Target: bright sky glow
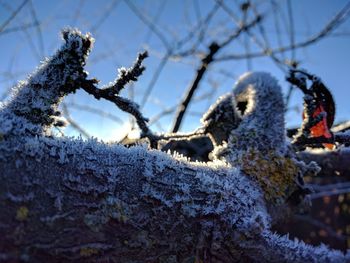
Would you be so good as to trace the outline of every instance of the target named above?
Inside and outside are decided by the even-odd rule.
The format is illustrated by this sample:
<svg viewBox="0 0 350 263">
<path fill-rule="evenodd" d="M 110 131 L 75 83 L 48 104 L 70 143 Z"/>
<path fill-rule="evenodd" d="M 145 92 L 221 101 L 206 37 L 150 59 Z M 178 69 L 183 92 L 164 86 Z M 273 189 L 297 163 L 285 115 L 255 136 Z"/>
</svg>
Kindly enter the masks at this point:
<svg viewBox="0 0 350 263">
<path fill-rule="evenodd" d="M 145 49 L 149 51 L 150 57 L 145 60 L 146 70 L 138 82 L 123 91 L 123 95 L 133 98 L 140 104 L 167 51 L 165 44 L 172 48 L 177 40 L 184 38 L 200 19 L 204 19 L 217 2 L 210 0 L 158 1 L 154 0 L 136 1 L 129 0 L 99 1 L 88 0 L 72 1 L 16 0 L 10 1 L 0 0 L 0 99 L 6 98 L 8 88 L 31 72 L 45 56 L 51 55 L 62 42 L 59 36 L 60 29 L 69 26 L 78 28 L 83 32 L 90 31 L 96 40 L 87 68 L 91 76 L 100 79 L 102 84 L 106 84 L 117 76 L 117 68 L 122 66 L 129 67 L 136 57 L 137 52 Z M 253 1 L 253 8 L 247 13 L 248 20 L 254 17 L 254 11 L 265 15 L 263 22 L 266 40 L 257 25 L 251 32 L 258 36 L 259 41 L 273 48 L 303 41 L 318 33 L 347 2 L 342 0 L 335 1 L 315 0 L 290 1 L 293 16 L 292 27 L 287 5 L 288 1 L 274 1 Z M 305 69 L 319 76 L 333 93 L 337 106 L 336 121 L 349 120 L 350 112 L 349 102 L 350 52 L 350 20 L 346 20 L 331 34 L 317 43 L 296 51 L 277 54 L 280 59 L 290 59 L 294 57 Z M 231 90 L 238 76 L 249 70 L 268 71 L 278 79 L 286 94 L 288 90 L 288 84 L 284 79 L 284 72 L 269 58 L 258 58 L 250 61 L 240 60 L 213 63 L 202 81 L 183 124 L 181 131 L 190 131 L 199 126 L 201 114 L 221 95 Z M 130 128 L 129 124 L 121 124 L 117 118 L 128 121 L 130 117 L 123 113 L 110 103 L 105 101 L 97 101 L 83 91 L 79 91 L 65 100 L 72 118 L 91 135 L 107 140 L 113 140 L 122 137 L 123 133 Z M 197 56 L 189 56 L 179 60 L 173 57 L 167 61 L 153 88 L 143 109 L 144 114 L 151 119 L 163 111 L 173 109 L 182 97 L 184 92 L 195 76 L 200 60 Z M 209 25 L 202 43 L 198 47 L 198 51 L 205 52 L 212 40 L 221 41 L 238 27 L 222 8 L 218 8 Z M 262 50 L 247 35 L 242 34 L 238 39 L 217 54 L 217 58 L 229 54 L 243 54 Z M 300 91 L 294 91 L 290 105 L 291 109 L 286 116 L 287 126 L 299 125 L 301 118 L 302 100 Z M 150 127 L 155 131 L 169 131 L 174 117 L 174 112 L 166 114 Z M 244 19 L 239 8 L 240 1 L 223 1 L 240 21 Z M 178 51 L 184 51 L 191 47 L 197 36 Z M 71 128 L 66 128 L 66 135 L 76 135 L 80 133 Z M 15 17 L 11 20 L 11 14 L 24 3 Z M 294 40 L 289 33 L 292 28 L 294 32 Z M 98 115 L 100 111 L 106 112 L 104 116 Z M 107 114 L 117 116 L 112 120 Z M 25 26 L 25 31 L 16 29 Z M 146 23 L 151 23 L 154 27 L 149 27 Z M 85 106 L 85 110 L 81 110 L 81 106 Z"/>
</svg>

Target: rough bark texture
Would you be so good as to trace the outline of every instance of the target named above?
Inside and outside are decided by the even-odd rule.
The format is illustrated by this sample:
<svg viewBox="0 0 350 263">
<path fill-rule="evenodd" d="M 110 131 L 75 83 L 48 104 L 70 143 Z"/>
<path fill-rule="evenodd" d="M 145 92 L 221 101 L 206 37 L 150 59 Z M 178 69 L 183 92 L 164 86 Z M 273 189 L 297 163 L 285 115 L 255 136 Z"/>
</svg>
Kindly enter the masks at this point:
<svg viewBox="0 0 350 263">
<path fill-rule="evenodd" d="M 64 95 L 74 91 L 87 76 L 83 69 L 92 41 L 91 37 L 75 30 L 64 32 L 65 45 L 32 76 L 16 88 L 16 92 L 10 101 L 0 106 L 0 215 L 0 261 L 57 262 L 67 261 L 86 262 L 298 262 L 345 262 L 350 260 L 350 256 L 323 246 L 315 247 L 274 234 L 270 231 L 271 217 L 267 210 L 283 207 L 296 189 L 302 188 L 299 181 L 310 167 L 296 160 L 290 153 L 284 140 L 283 119 L 279 111 L 276 116 L 282 130 L 275 130 L 276 126 L 263 127 L 256 133 L 251 125 L 271 125 L 267 122 L 260 122 L 254 117 L 267 118 L 260 110 L 267 111 L 268 107 L 248 102 L 249 114 L 252 121 L 247 123 L 248 131 L 246 143 L 254 143 L 257 139 L 261 143 L 251 151 L 248 144 L 239 143 L 234 139 L 241 135 L 237 131 L 227 144 L 221 146 L 221 155 L 226 161 L 216 161 L 208 163 L 195 163 L 176 155 L 171 156 L 156 150 L 149 150 L 144 146 L 126 147 L 119 145 L 110 145 L 92 140 L 87 140 L 49 137 L 49 128 L 55 123 L 49 118 L 56 115 L 57 105 Z M 239 90 L 252 92 L 251 99 L 261 99 L 260 95 L 268 91 L 272 97 L 280 94 L 279 86 L 272 80 L 272 89 L 263 79 L 271 81 L 269 76 L 261 74 L 245 76 Z M 285 181 L 279 169 L 286 168 L 288 175 Z M 275 136 L 264 133 L 263 128 L 275 132 Z M 230 145 L 235 145 L 240 148 L 236 152 Z M 243 131 L 247 130 L 242 126 L 238 126 Z M 254 152 L 262 150 L 260 155 Z M 242 163 L 250 157 L 249 162 Z M 259 148 L 265 144 L 267 148 Z M 282 189 L 274 189 L 278 185 Z"/>
<path fill-rule="evenodd" d="M 178 160 L 157 151 L 149 151 L 141 147 L 125 148 L 121 146 L 111 146 L 95 142 L 61 140 L 48 138 L 15 138 L 1 142 L 2 159 L 0 164 L 1 176 L 1 236 L 0 243 L 2 259 L 6 261 L 21 260 L 33 262 L 74 260 L 125 262 L 192 262 L 196 259 L 206 262 L 232 262 L 245 260 L 273 262 L 325 262 L 329 261 L 340 262 L 346 260 L 342 254 L 323 247 L 313 247 L 269 233 L 269 218 L 263 204 L 263 198 L 258 187 L 234 168 L 226 168 L 220 163 L 209 165 Z"/>
</svg>

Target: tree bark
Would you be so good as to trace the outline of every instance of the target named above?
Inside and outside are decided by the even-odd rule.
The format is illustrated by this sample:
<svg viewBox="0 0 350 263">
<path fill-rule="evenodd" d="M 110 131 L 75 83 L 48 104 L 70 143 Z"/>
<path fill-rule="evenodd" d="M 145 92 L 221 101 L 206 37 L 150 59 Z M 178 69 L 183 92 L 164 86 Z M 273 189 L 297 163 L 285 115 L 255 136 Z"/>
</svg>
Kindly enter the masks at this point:
<svg viewBox="0 0 350 263">
<path fill-rule="evenodd" d="M 204 163 L 192 162 L 180 156 L 171 156 L 156 150 L 149 150 L 144 146 L 127 147 L 88 140 L 51 137 L 50 132 L 59 114 L 57 106 L 65 95 L 76 90 L 88 75 L 83 69 L 93 41 L 89 35 L 82 35 L 78 30 L 69 30 L 62 33 L 66 42 L 58 52 L 38 69 L 28 80 L 18 85 L 10 102 L 0 105 L 0 260 L 7 262 L 65 262 L 69 261 L 100 262 L 345 262 L 350 260 L 350 255 L 329 249 L 324 246 L 314 247 L 273 234 L 270 230 L 271 218 L 266 208 L 269 204 L 264 200 L 264 190 L 269 190 L 269 162 L 273 161 L 276 181 L 279 185 L 288 186 L 275 168 L 281 163 L 287 164 L 292 172 L 298 168 L 290 157 L 262 160 L 268 176 L 259 181 L 249 176 L 248 171 L 257 172 L 257 169 L 244 171 L 223 161 Z M 258 182 L 267 183 L 263 189 Z"/>
<path fill-rule="evenodd" d="M 13 137 L 1 141 L 1 160 L 0 211 L 1 215 L 0 234 L 1 259 L 6 261 L 55 262 L 69 261 L 154 262 L 192 262 L 196 260 L 207 262 L 238 262 L 246 260 L 256 262 L 326 262 L 331 261 L 338 262 L 347 261 L 343 254 L 320 247 L 313 247 L 269 233 L 269 220 L 259 188 L 236 169 L 226 167 L 221 163 L 205 164 L 191 163 L 184 159 L 180 160 L 157 151 L 151 151 L 139 146 L 128 149 L 119 145 L 108 145 L 92 141 L 73 140 L 41 137 Z"/>
</svg>

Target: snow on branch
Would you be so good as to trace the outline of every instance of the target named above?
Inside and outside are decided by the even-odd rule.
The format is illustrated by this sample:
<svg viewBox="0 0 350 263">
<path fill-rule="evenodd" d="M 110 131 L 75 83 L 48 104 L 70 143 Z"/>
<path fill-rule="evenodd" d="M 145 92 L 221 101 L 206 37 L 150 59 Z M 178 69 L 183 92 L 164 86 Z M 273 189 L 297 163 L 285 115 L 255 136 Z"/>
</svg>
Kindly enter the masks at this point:
<svg viewBox="0 0 350 263">
<path fill-rule="evenodd" d="M 119 74 L 117 79 L 106 87 L 100 89 L 95 86 L 98 82 L 98 80 L 94 79 L 89 80 L 85 79 L 81 79 L 81 87 L 88 93 L 92 95 L 97 99 L 103 98 L 117 105 L 118 108 L 133 115 L 134 116 L 139 127 L 142 132 L 141 137 L 146 137 L 150 139 L 151 145 L 155 145 L 156 141 L 152 133 L 147 124 L 148 119 L 143 116 L 139 109 L 139 105 L 132 101 L 126 98 L 119 96 L 120 91 L 125 87 L 125 85 L 131 81 L 136 81 L 146 68 L 142 64 L 143 60 L 149 55 L 146 51 L 139 54 L 134 64 L 131 68 L 127 69 L 123 68 L 119 69 Z"/>
<path fill-rule="evenodd" d="M 86 77 L 87 73 L 84 69 L 85 63 L 93 44 L 94 40 L 89 34 L 83 35 L 78 30 L 72 29 L 66 29 L 62 31 L 62 36 L 65 42 L 59 50 L 50 58 L 45 59 L 35 72 L 24 81 L 19 82 L 17 86 L 13 88 L 11 99 L 0 106 L 0 122 L 7 125 L 2 125 L 1 134 L 4 135 L 15 130 L 17 134 L 22 133 L 30 133 L 34 135 L 39 135 L 43 133 L 48 134 L 53 124 L 59 126 L 63 124 L 58 118 L 61 114 L 58 110 L 58 106 L 65 95 L 75 92 L 79 88 L 77 81 Z"/>
<path fill-rule="evenodd" d="M 123 110 L 134 115 L 144 135 L 156 141 L 167 136 L 156 136 L 151 133 L 142 114 L 134 103 L 118 95 L 128 82 L 136 80 L 144 70 L 142 63 L 147 54 L 140 54 L 131 69 L 122 69 L 117 80 L 101 90 L 96 87 L 98 80 L 88 78 L 83 66 L 94 41 L 89 35 L 82 35 L 78 30 L 67 30 L 62 33 L 66 43 L 30 77 L 15 88 L 13 99 L 0 107 L 0 260 L 12 262 L 22 261 L 45 262 L 117 261 L 122 262 L 234 262 L 238 260 L 249 262 L 345 262 L 350 260 L 350 256 L 323 246 L 315 247 L 272 233 L 270 227 L 287 209 L 298 205 L 303 201 L 306 190 L 302 177 L 317 172 L 318 167 L 313 163 L 307 164 L 297 159 L 285 139 L 283 98 L 277 81 L 267 73 L 249 73 L 240 78 L 232 95 L 223 97 L 209 111 L 203 120 L 204 128 L 193 134 L 208 133 L 214 135 L 216 160 L 206 163 L 192 162 L 178 155 L 171 155 L 141 146 L 127 147 L 90 140 L 48 137 L 48 130 L 54 123 L 58 104 L 65 95 L 81 87 L 97 99 L 103 98 L 113 102 Z M 237 119 L 231 121 L 231 132 L 224 130 L 224 134 L 216 134 L 214 126 L 216 122 L 221 124 L 232 117 Z M 242 106 L 242 115 L 236 112 L 235 103 Z"/>
</svg>

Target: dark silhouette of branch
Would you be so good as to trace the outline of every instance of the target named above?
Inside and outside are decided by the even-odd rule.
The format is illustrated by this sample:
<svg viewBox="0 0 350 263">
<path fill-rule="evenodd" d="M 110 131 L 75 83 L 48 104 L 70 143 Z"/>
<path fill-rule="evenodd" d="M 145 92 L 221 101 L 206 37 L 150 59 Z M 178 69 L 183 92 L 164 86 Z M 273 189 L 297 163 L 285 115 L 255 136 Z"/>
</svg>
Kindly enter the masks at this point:
<svg viewBox="0 0 350 263">
<path fill-rule="evenodd" d="M 5 28 L 1 33 L 0 31 L 0 35 L 9 34 L 7 33 L 12 33 L 25 30 L 30 28 L 38 26 L 38 24 L 36 23 L 26 23 L 19 26 L 16 26 L 8 28 Z"/>
<path fill-rule="evenodd" d="M 171 53 L 166 53 L 162 58 L 158 66 L 155 71 L 151 80 L 142 98 L 140 105 L 141 108 L 143 108 L 148 100 L 155 85 L 161 73 L 168 61 L 170 54 Z"/>
<path fill-rule="evenodd" d="M 286 79 L 292 85 L 299 88 L 304 94 L 304 106 L 303 117 L 304 119 L 300 128 L 292 143 L 296 146 L 302 146 L 315 144 L 316 147 L 320 140 L 326 139 L 328 143 L 334 144 L 335 136 L 330 132 L 334 121 L 335 111 L 335 105 L 332 94 L 317 76 L 310 74 L 304 70 L 291 69 L 289 74 Z M 341 142 L 344 140 L 344 134 L 342 134 L 336 138 Z M 307 81 L 311 81 L 312 85 L 308 87 Z"/>
<path fill-rule="evenodd" d="M 165 48 L 169 51 L 171 49 L 171 45 L 170 44 L 164 35 L 159 30 L 154 23 L 141 12 L 131 1 L 127 0 L 125 2 L 132 11 L 143 23 L 147 25 L 152 32 L 156 35 L 163 44 Z"/>
<path fill-rule="evenodd" d="M 177 58 L 187 56 L 194 53 L 205 36 L 205 33 L 210 22 L 214 15 L 217 11 L 220 5 L 216 4 L 213 7 L 203 19 L 198 22 L 194 29 L 189 32 L 186 36 L 179 40 L 174 42 L 174 43 L 171 47 L 164 34 L 160 32 L 154 22 L 146 18 L 131 2 L 127 1 L 127 3 L 132 10 L 139 19 L 144 22 L 147 27 L 160 39 L 166 49 L 166 53 L 162 57 L 160 62 L 154 73 L 152 78 L 142 98 L 140 105 L 141 109 L 145 106 L 160 75 L 163 70 L 168 62 L 169 58 Z M 178 51 L 185 45 L 195 36 L 198 31 L 198 37 L 194 44 L 188 49 L 184 51 Z"/>
<path fill-rule="evenodd" d="M 347 20 L 350 14 L 350 2 L 345 5 L 345 7 L 341 9 L 337 15 L 335 15 L 333 19 L 327 23 L 325 27 L 317 34 L 303 41 L 296 43 L 293 45 L 289 45 L 272 49 L 268 48 L 261 52 L 257 52 L 249 54 L 234 54 L 224 55 L 221 57 L 216 58 L 216 61 L 233 60 L 262 57 L 265 56 L 269 56 L 281 53 L 288 51 L 306 47 L 313 44 L 317 42 L 323 38 L 329 35 L 338 27 Z"/>
<path fill-rule="evenodd" d="M 67 107 L 76 109 L 84 111 L 98 115 L 109 119 L 117 123 L 122 124 L 123 122 L 121 118 L 115 115 L 95 107 L 92 107 L 88 105 L 77 104 L 77 103 L 72 102 L 70 103 L 66 103 Z"/>
<path fill-rule="evenodd" d="M 37 24 L 36 25 L 35 29 L 36 28 L 38 40 L 39 50 L 41 57 L 44 57 L 45 55 L 45 50 L 43 37 L 42 33 L 41 26 L 40 22 L 38 20 L 35 8 L 33 3 L 32 0 L 30 0 L 30 10 L 33 22 L 33 24 Z"/>
<path fill-rule="evenodd" d="M 109 6 L 105 8 L 104 12 L 101 14 L 97 22 L 93 25 L 92 24 L 91 31 L 94 35 L 95 34 L 97 33 L 99 28 L 103 23 L 110 15 L 115 8 L 119 3 L 121 1 L 115 0 L 112 2 L 111 2 Z"/>
<path fill-rule="evenodd" d="M 21 10 L 29 1 L 30 0 L 24 0 L 11 14 L 9 18 L 3 22 L 0 26 L 0 33 L 4 30 L 9 23 L 14 19 Z"/>
<path fill-rule="evenodd" d="M 188 89 L 178 108 L 175 119 L 172 129 L 171 129 L 173 133 L 177 132 L 179 130 L 181 123 L 186 111 L 189 104 L 192 98 L 194 93 L 197 88 L 209 65 L 213 60 L 214 55 L 215 55 L 220 48 L 220 47 L 217 43 L 213 42 L 210 46 L 209 48 L 209 52 L 203 60 L 201 65 L 197 72 L 196 76 L 190 87 Z"/>
<path fill-rule="evenodd" d="M 64 103 L 62 103 L 62 111 L 67 122 L 71 125 L 73 129 L 74 129 L 81 133 L 80 134 L 86 138 L 90 138 L 91 136 L 88 132 L 79 125 L 71 116 L 68 108 L 66 104 Z"/>
<path fill-rule="evenodd" d="M 132 67 L 128 69 L 123 68 L 119 69 L 119 75 L 117 79 L 106 87 L 100 89 L 95 86 L 98 82 L 96 79 L 86 80 L 87 79 L 81 80 L 81 87 L 88 93 L 92 95 L 97 99 L 103 98 L 117 105 L 117 107 L 124 111 L 129 113 L 134 116 L 139 127 L 142 133 L 140 137 L 146 137 L 150 139 L 152 146 L 153 144 L 153 135 L 148 127 L 147 123 L 148 119 L 143 116 L 139 109 L 139 106 L 135 103 L 126 98 L 120 97 L 119 94 L 122 89 L 126 87 L 124 86 L 131 81 L 136 81 L 145 69 L 145 68 L 142 64 L 143 60 L 148 56 L 147 52 L 143 52 L 138 55 L 137 59 Z"/>
<path fill-rule="evenodd" d="M 178 131 L 181 125 L 184 116 L 193 96 L 210 64 L 215 60 L 214 57 L 218 51 L 226 46 L 239 36 L 241 33 L 246 31 L 257 24 L 262 20 L 261 16 L 256 16 L 256 18 L 250 22 L 240 27 L 232 34 L 229 37 L 219 44 L 213 41 L 209 47 L 209 51 L 203 59 L 201 65 L 197 71 L 196 76 L 192 83 L 187 90 L 186 93 L 179 106 L 175 117 L 173 126 L 171 130 L 174 133 Z"/>
</svg>

